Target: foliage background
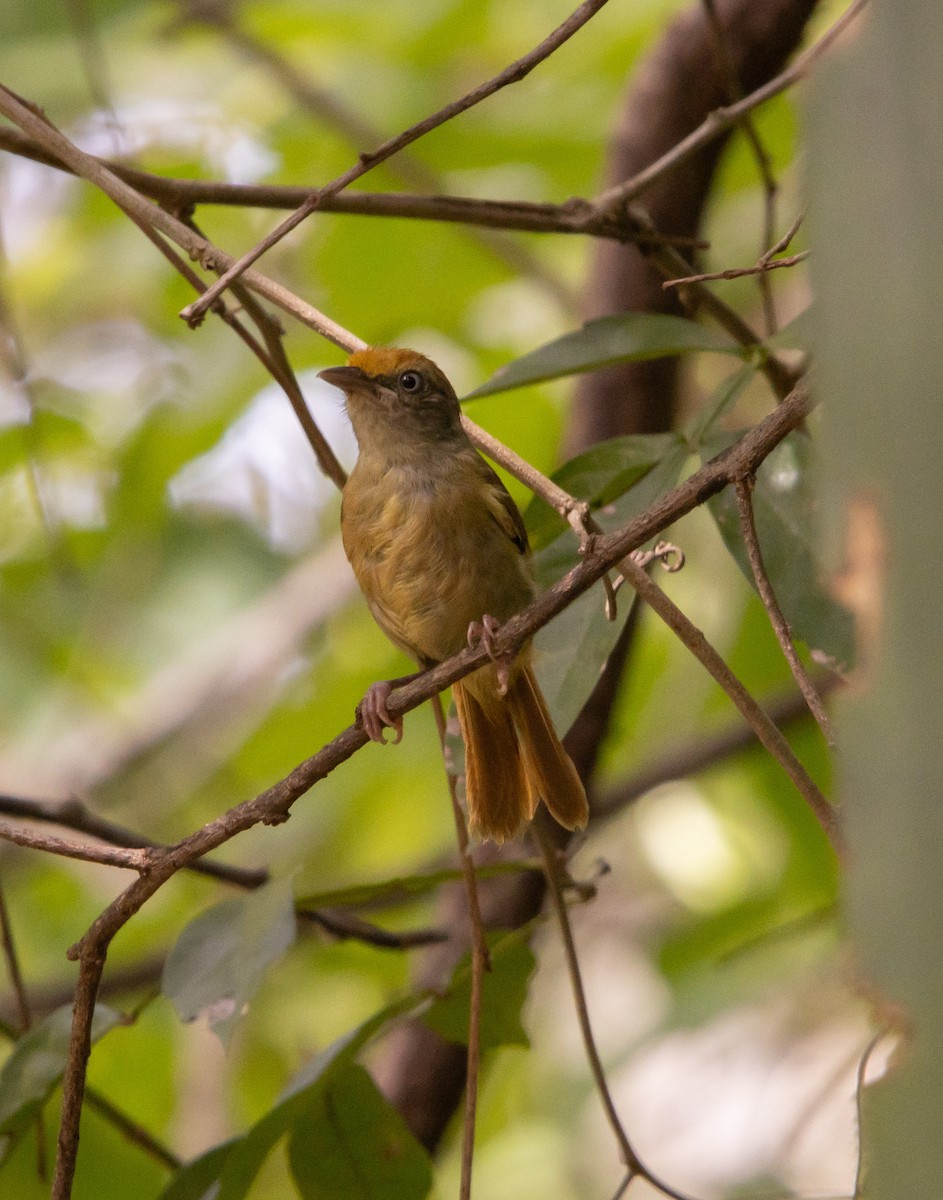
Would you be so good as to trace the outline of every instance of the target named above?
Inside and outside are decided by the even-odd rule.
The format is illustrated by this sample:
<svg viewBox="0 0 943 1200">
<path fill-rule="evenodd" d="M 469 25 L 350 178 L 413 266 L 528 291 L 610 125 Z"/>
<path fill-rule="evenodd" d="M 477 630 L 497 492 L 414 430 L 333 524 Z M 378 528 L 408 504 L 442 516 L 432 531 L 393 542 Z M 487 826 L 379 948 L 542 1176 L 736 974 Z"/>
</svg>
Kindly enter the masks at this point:
<svg viewBox="0 0 943 1200">
<path fill-rule="evenodd" d="M 170 842 L 267 786 L 345 726 L 368 684 L 408 669 L 369 619 L 337 546 L 338 505 L 281 395 L 221 322 L 188 332 L 176 315 L 192 295 L 134 227 L 89 186 L 8 155 L 0 165 L 6 375 L 0 382 L 0 722 L 0 779 L 4 792 L 57 799 L 76 793 L 98 811 L 149 837 Z M 776 765 L 754 747 L 654 791 L 591 829 L 572 865 L 578 878 L 598 878 L 597 898 L 573 913 L 591 1007 L 624 1121 L 651 1167 L 695 1194 L 850 1191 L 856 1160 L 854 1079 L 871 1026 L 837 912 L 837 869 L 817 825 Z M 0 80 L 35 101 L 86 150 L 125 153 L 159 173 L 305 184 L 326 182 L 349 166 L 355 146 L 340 123 L 309 111 L 224 32 L 187 20 L 183 4 L 5 2 Z M 160 964 L 190 919 L 228 893 L 208 879 L 177 876 L 122 933 L 109 957 L 110 1003 L 137 1014 L 92 1053 L 91 1084 L 186 1160 L 267 1113 L 295 1069 L 408 987 L 411 954 L 305 934 L 272 965 L 225 1049 L 203 1020 L 185 1026 L 157 990 Z M 576 326 L 592 248 L 587 238 L 518 238 L 534 264 L 523 270 L 460 226 L 318 214 L 267 257 L 266 271 L 368 340 L 413 345 L 434 357 L 464 393 L 503 363 Z M 283 2 L 240 5 L 237 24 L 385 136 L 439 107 L 535 44 L 569 9 L 568 3 L 427 1 L 418 5 Z M 600 189 L 608 139 L 627 77 L 681 4 L 613 2 L 532 77 L 421 141 L 408 155 L 454 194 L 560 201 Z M 520 1016 L 530 1045 L 504 1044 L 487 1056 L 475 1172 L 481 1196 L 571 1197 L 612 1192 L 620 1174 L 578 1045 L 556 933 L 548 924 L 533 935 L 538 966 Z M 226 847 L 229 861 L 268 866 L 300 896 L 448 864 L 453 838 L 434 725 L 420 709 L 396 750 L 368 746 L 297 805 L 287 826 L 253 829 Z M 600 770 L 600 791 L 734 724 L 731 706 L 679 643 L 643 614 Z M 67 998 L 72 978 L 64 952 L 122 885 L 117 871 L 0 846 L 1 882 L 37 1015 Z M 760 604 L 739 573 L 707 511 L 698 510 L 671 531 L 689 565 L 664 585 L 760 700 L 782 697 L 792 682 Z M 725 154 L 706 225 L 706 269 L 752 263 L 760 250 L 762 194 L 748 147 L 736 137 Z M 559 463 L 570 385 L 557 383 L 473 401 L 472 416 L 547 473 Z M 158 1196 L 169 1174 L 98 1112 L 85 1114 L 76 1196 L 93 1197 Z M 802 208 L 806 101 L 790 92 L 760 109 L 756 122 L 780 183 L 780 233 Z M 288 325 L 286 346 L 316 417 L 348 466 L 355 452 L 335 394 L 314 376 L 338 354 L 308 331 Z M 197 214 L 213 241 L 232 250 L 250 246 L 272 225 L 272 214 L 213 207 Z M 682 422 L 692 420 L 734 367 L 703 354 L 688 364 Z M 3 1194 L 43 1196 L 32 1131 L 0 1165 Z M 812 721 L 791 725 L 790 742 L 826 793 L 835 791 L 828 752 Z M 783 324 L 807 306 L 808 283 L 802 266 L 774 278 Z M 424 896 L 375 915 L 394 930 L 435 923 L 435 898 Z M 769 409 L 768 392 L 752 381 L 720 428 L 741 429 Z M 293 1196 L 285 1155 L 269 1159 L 252 1195 Z M 436 1167 L 436 1195 L 456 1191 L 458 1139 L 454 1128 Z M 756 285 L 747 279 L 721 285 L 728 300 L 758 322 Z M 397 159 L 369 176 L 370 190 L 404 186 Z M 52 1155 L 58 1102 L 52 1099 L 42 1128 Z M 839 10 L 823 4 L 811 34 Z"/>
</svg>

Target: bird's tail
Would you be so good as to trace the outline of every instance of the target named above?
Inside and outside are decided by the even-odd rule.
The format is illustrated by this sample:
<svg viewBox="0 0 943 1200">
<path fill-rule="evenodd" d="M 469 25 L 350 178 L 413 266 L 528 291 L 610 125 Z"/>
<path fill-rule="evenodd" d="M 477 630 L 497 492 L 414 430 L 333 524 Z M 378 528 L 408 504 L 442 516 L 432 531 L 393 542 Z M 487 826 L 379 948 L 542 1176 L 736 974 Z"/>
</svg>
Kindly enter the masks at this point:
<svg viewBox="0 0 943 1200">
<path fill-rule="evenodd" d="M 541 798 L 555 819 L 568 830 L 584 827 L 589 816 L 585 791 L 574 766 L 556 734 L 540 689 L 529 666 L 519 666 L 514 672 L 506 697 L 499 696 L 494 668 L 486 667 L 452 686 L 465 746 L 465 783 L 470 824 L 477 833 L 500 844 L 517 833 L 524 822 L 531 819 Z"/>
</svg>

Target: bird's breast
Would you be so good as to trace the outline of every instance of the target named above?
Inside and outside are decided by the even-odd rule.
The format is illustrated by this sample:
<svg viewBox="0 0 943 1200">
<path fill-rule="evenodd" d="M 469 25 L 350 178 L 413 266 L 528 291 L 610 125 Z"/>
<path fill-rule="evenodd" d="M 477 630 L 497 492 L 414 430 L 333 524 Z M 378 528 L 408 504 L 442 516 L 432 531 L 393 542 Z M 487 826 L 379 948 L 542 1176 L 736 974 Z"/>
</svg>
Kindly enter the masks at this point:
<svg viewBox="0 0 943 1200">
<path fill-rule="evenodd" d="M 534 590 L 528 561 L 495 518 L 479 474 L 462 470 L 461 461 L 433 471 L 399 467 L 378 468 L 361 459 L 344 488 L 341 525 L 345 550 L 375 618 L 391 639 L 418 661 L 441 661 L 466 645 L 468 624 L 486 613 L 502 621 L 528 603 Z"/>
</svg>

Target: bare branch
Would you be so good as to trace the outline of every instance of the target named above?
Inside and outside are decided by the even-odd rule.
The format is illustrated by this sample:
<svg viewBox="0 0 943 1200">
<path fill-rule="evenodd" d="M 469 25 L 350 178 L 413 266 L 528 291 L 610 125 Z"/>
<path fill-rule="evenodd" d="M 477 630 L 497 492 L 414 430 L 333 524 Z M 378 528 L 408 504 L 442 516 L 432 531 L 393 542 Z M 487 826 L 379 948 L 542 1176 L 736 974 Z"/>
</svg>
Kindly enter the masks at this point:
<svg viewBox="0 0 943 1200">
<path fill-rule="evenodd" d="M 778 259 L 762 259 L 753 266 L 745 268 L 732 268 L 666 280 L 662 285 L 664 289 L 719 280 L 730 280 L 758 274 L 762 275 L 776 269 L 793 267 L 806 260 L 809 254 L 807 250 L 794 255 Z"/>
<path fill-rule="evenodd" d="M 181 221 L 147 200 L 94 157 L 85 154 L 13 92 L 0 85 L 0 111 L 78 174 L 102 190 L 129 216 L 143 221 L 166 236 L 208 270 L 224 270 L 235 261 L 232 257 L 192 231 Z M 281 285 L 253 270 L 241 273 L 245 283 L 329 340 L 350 351 L 364 347 L 364 343 L 318 310 L 295 296 Z"/>
<path fill-rule="evenodd" d="M 174 24 L 201 23 L 216 31 L 248 61 L 262 68 L 285 89 L 302 108 L 337 131 L 355 148 L 379 144 L 384 140 L 382 131 L 335 95 L 250 31 L 232 6 L 203 0 L 178 0 L 181 16 Z M 469 234 L 495 258 L 535 281 L 557 300 L 562 309 L 571 314 L 577 311 L 577 299 L 572 287 L 525 247 L 499 230 L 470 228 Z M 444 181 L 437 172 L 419 158 L 401 151 L 388 161 L 388 171 L 412 191 L 440 194 L 445 190 Z M 300 194 L 292 208 L 307 200 L 309 189 L 298 189 Z M 318 208 L 327 209 L 323 202 Z"/>
<path fill-rule="evenodd" d="M 639 229 L 629 223 L 600 220 L 587 200 L 573 199 L 561 204 L 416 193 L 379 193 L 355 191 L 324 198 L 318 211 L 332 214 L 456 223 L 479 227 L 535 233 L 558 233 L 645 244 L 665 244 L 705 249 L 706 244 L 691 236 L 656 233 Z M 140 193 L 176 213 L 200 205 L 274 209 L 296 209 L 310 194 L 310 189 L 299 186 L 267 184 L 238 184 L 214 180 L 168 177 L 145 172 L 114 159 L 98 158 L 94 159 Z M 67 173 L 78 174 L 66 162 L 18 129 L 0 126 L 0 148 Z"/>
<path fill-rule="evenodd" d="M 259 257 L 299 224 L 319 206 L 322 196 L 334 195 L 403 148 L 473 107 L 505 87 L 521 80 L 569 39 L 605 4 L 608 0 L 585 0 L 571 15 L 534 49 L 511 64 L 496 76 L 387 141 L 370 153 L 362 153 L 356 164 L 324 187 L 311 193 L 305 203 L 221 276 L 201 299 L 183 310 L 181 316 L 190 324 L 198 323 L 207 309 L 230 283 Z"/>
<path fill-rule="evenodd" d="M 0 839 L 22 846 L 66 857 L 134 870 L 142 874 L 149 871 L 151 851 L 97 846 L 87 843 L 78 843 L 11 825 L 7 822 L 0 820 Z"/>
<path fill-rule="evenodd" d="M 545 815 L 541 812 L 532 826 L 543 857 L 548 892 L 560 929 L 567 969 L 585 1052 L 599 1097 L 607 1120 L 619 1146 L 622 1160 L 628 1170 L 629 1180 L 640 1176 L 664 1194 L 676 1200 L 689 1200 L 684 1195 L 654 1175 L 639 1157 L 628 1136 L 615 1107 L 595 1041 L 579 964 L 578 956 L 564 892 L 568 881 L 565 869 L 546 825 Z"/>
<path fill-rule="evenodd" d="M 835 811 L 809 776 L 778 729 L 730 670 L 716 651 L 684 614 L 630 558 L 626 558 L 620 566 L 628 581 L 637 592 L 669 626 L 706 668 L 734 703 L 751 726 L 759 740 L 782 767 L 811 808 L 824 832 L 836 849 L 841 846 Z"/>
<path fill-rule="evenodd" d="M 867 0 L 852 0 L 851 4 L 822 37 L 797 58 L 781 73 L 734 104 L 715 110 L 687 137 L 634 177 L 607 190 L 596 197 L 595 206 L 601 213 L 616 212 L 641 194 L 657 180 L 734 126 L 748 113 L 803 79 L 816 61 L 839 38 L 865 7 Z"/>
<path fill-rule="evenodd" d="M 16 1003 L 17 1015 L 20 1031 L 26 1033 L 32 1026 L 32 1016 L 18 957 L 4 890 L 0 882 L 0 939 L 7 968 Z"/>
<path fill-rule="evenodd" d="M 751 114 L 743 114 L 738 121 L 755 159 L 764 191 L 764 225 L 761 246 L 764 251 L 773 243 L 775 228 L 775 213 L 777 186 L 769 156 L 760 138 Z M 729 48 L 725 29 L 716 5 L 716 0 L 701 0 L 713 37 L 715 54 L 726 89 L 728 102 L 735 102 L 743 98 L 743 91 Z M 767 337 L 776 331 L 776 318 L 771 286 L 766 272 L 760 274 L 759 281 L 764 310 Z"/>
<path fill-rule="evenodd" d="M 644 795 L 663 784 L 689 777 L 718 764 L 756 744 L 756 734 L 751 725 L 745 723 L 715 736 L 684 745 L 670 751 L 623 782 L 594 797 L 592 804 L 593 820 L 603 819 L 617 814 Z M 780 729 L 809 715 L 808 705 L 802 693 L 796 693 L 768 708 L 767 713 L 773 724 Z M 837 675 L 822 676 L 817 686 L 820 693 L 830 693 L 842 683 Z"/>
</svg>

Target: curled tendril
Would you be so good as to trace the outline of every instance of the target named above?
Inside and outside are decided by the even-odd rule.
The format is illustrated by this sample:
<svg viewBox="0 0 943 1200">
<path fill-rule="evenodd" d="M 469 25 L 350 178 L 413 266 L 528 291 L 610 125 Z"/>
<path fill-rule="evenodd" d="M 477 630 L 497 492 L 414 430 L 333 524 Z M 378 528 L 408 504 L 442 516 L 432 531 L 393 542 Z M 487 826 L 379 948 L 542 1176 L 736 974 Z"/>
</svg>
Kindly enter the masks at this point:
<svg viewBox="0 0 943 1200">
<path fill-rule="evenodd" d="M 631 558 L 639 566 L 644 567 L 655 560 L 659 561 L 664 570 L 670 573 L 674 573 L 682 569 L 685 564 L 685 556 L 683 551 L 672 543 L 665 541 L 659 541 L 650 550 L 644 551 L 639 550 L 632 552 Z"/>
</svg>

